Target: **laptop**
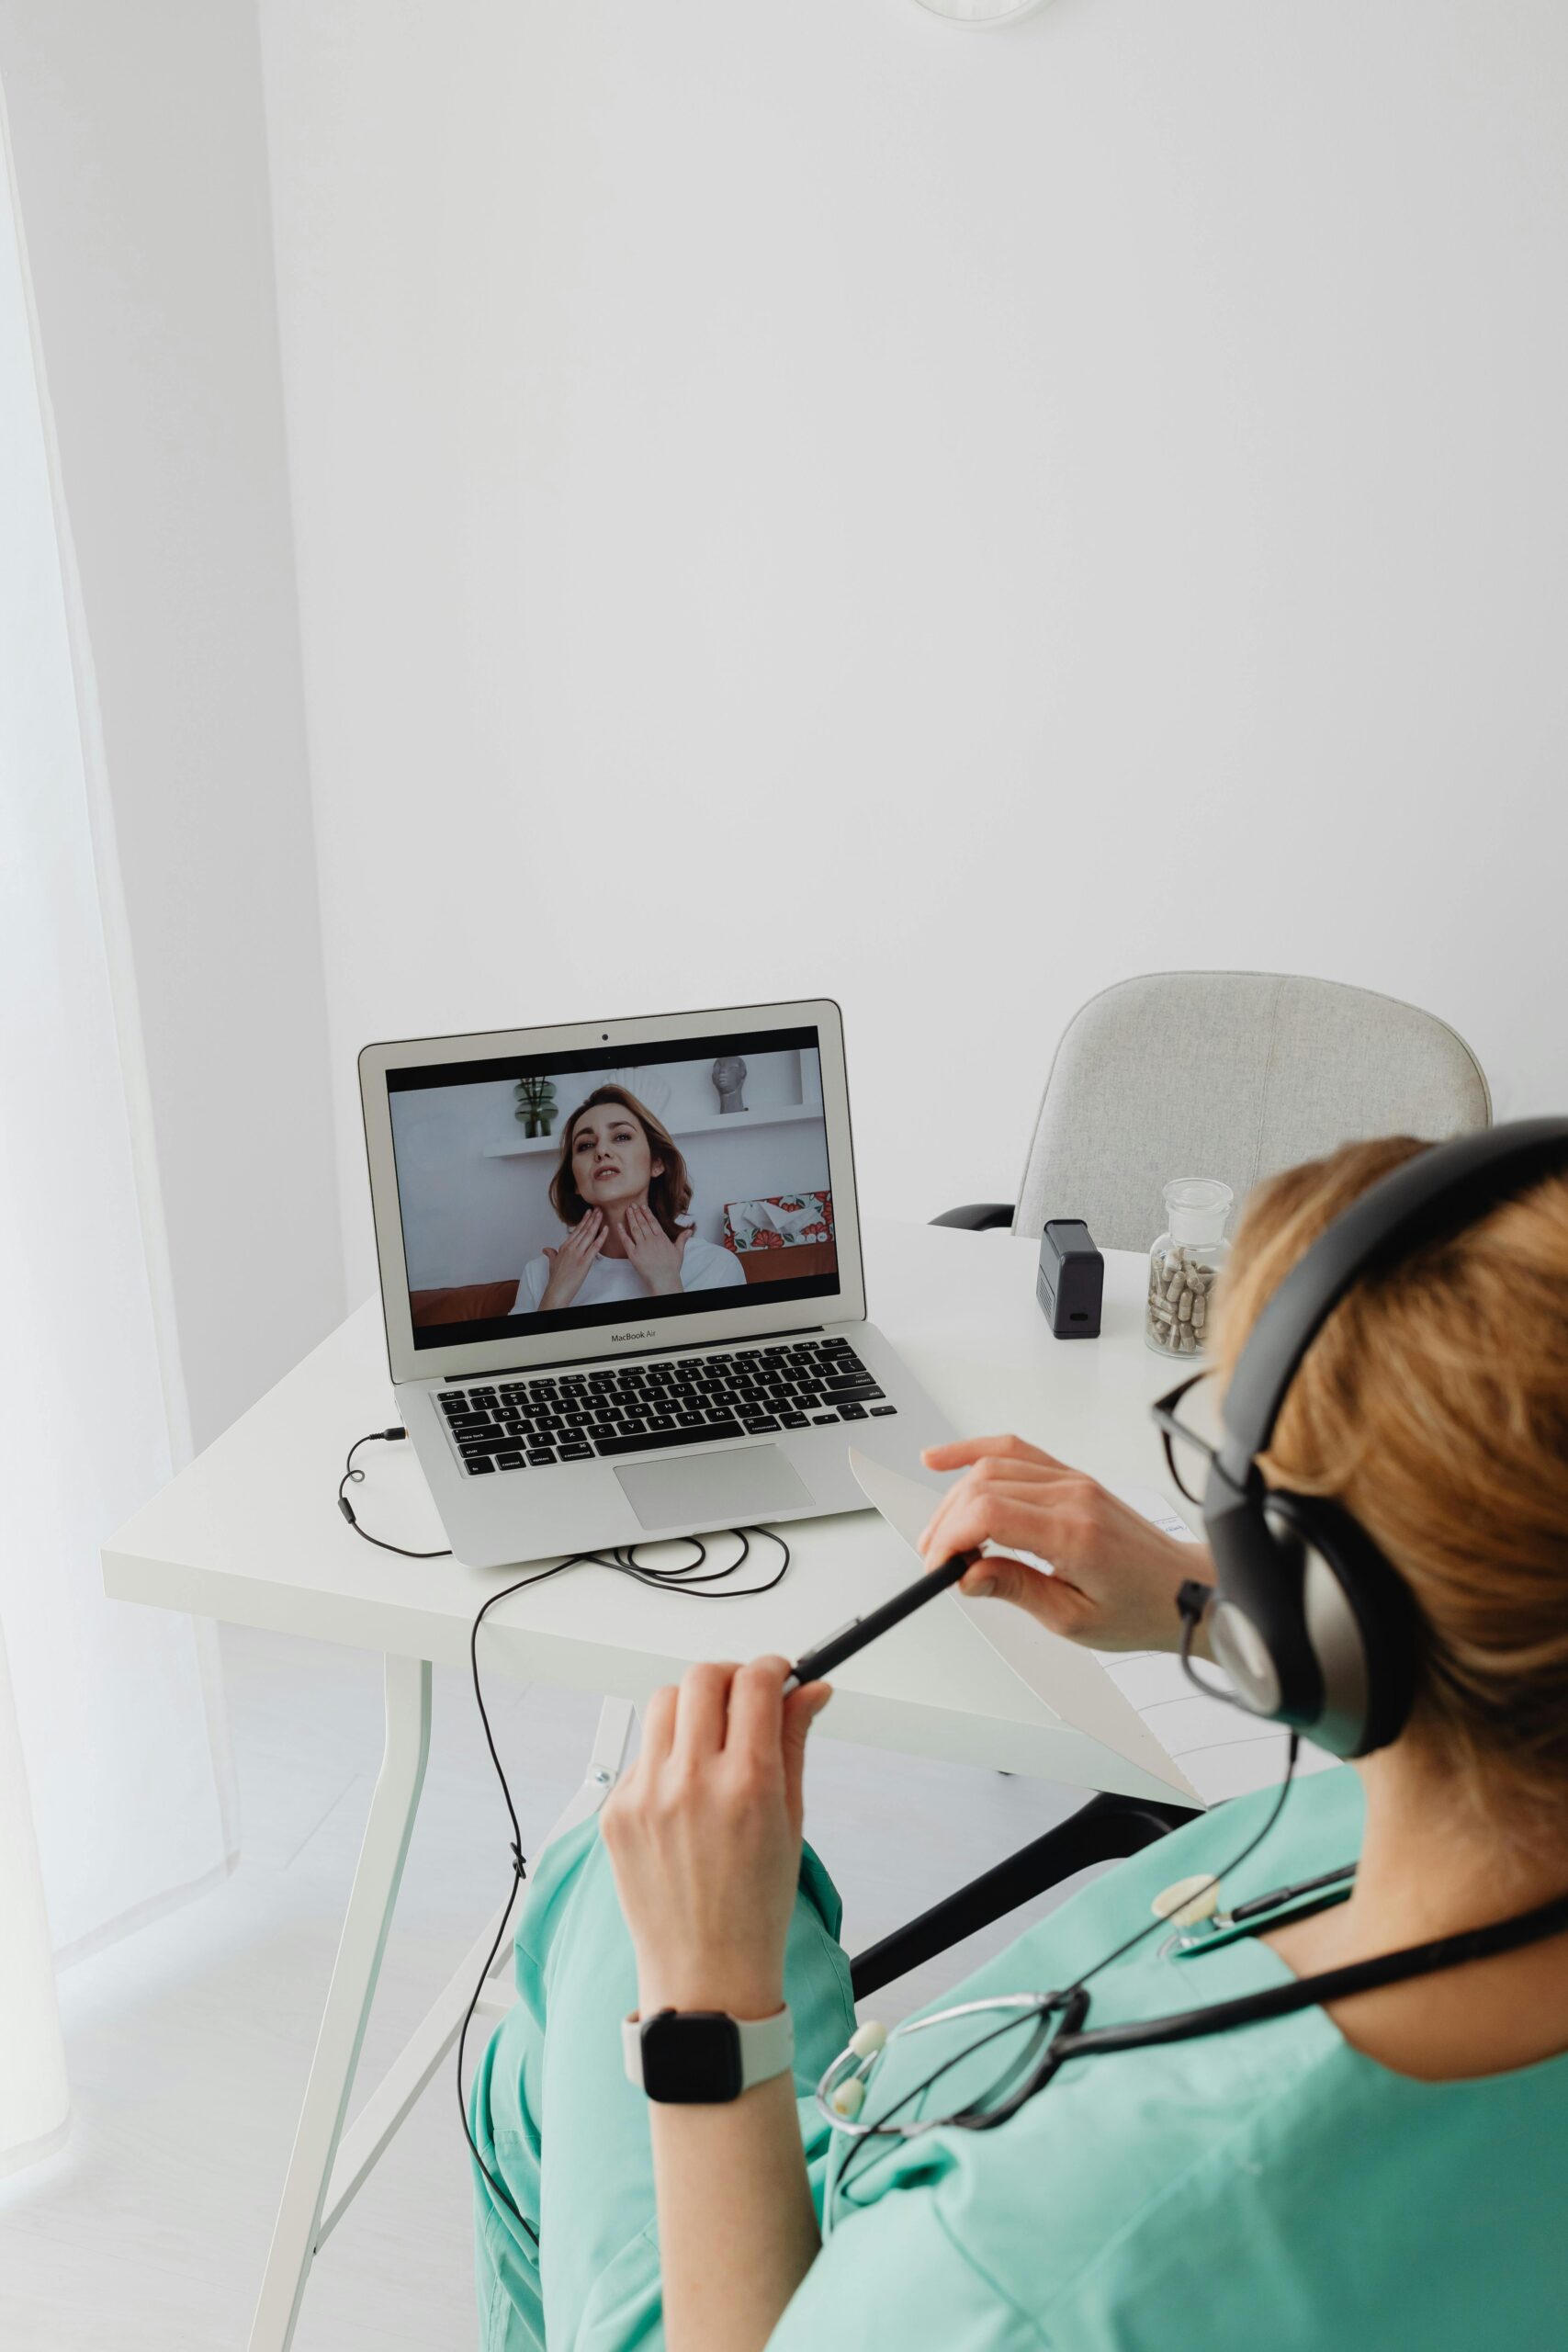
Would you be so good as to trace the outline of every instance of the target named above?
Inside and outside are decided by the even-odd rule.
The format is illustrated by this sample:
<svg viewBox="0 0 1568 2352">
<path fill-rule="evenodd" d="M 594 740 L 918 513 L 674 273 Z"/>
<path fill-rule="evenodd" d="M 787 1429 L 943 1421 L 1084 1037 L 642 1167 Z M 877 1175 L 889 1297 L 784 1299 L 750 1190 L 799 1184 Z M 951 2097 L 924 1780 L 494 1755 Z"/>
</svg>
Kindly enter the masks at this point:
<svg viewBox="0 0 1568 2352">
<path fill-rule="evenodd" d="M 913 1473 L 922 1448 L 953 1433 L 866 1314 L 840 1012 L 831 1001 L 817 1001 L 370 1045 L 358 1062 L 389 1363 L 400 1410 L 456 1556 L 480 1568 L 677 1535 L 865 1509 L 849 1451 Z"/>
</svg>

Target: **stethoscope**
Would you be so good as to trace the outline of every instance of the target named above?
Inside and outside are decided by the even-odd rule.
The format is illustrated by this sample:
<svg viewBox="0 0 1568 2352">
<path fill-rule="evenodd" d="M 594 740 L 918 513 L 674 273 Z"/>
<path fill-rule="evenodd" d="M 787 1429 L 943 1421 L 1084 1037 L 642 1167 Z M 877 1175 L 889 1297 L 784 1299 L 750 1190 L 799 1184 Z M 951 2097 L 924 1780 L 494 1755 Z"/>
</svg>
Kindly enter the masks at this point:
<svg viewBox="0 0 1568 2352">
<path fill-rule="evenodd" d="M 1054 2069 L 1070 2055 L 1085 2055 L 1110 2045 L 1080 2030 L 1089 2002 L 1081 1984 L 1067 1993 L 1024 1993 L 987 1996 L 923 2014 L 889 2028 L 872 2018 L 863 2023 L 823 2075 L 814 2094 L 818 2111 L 835 2130 L 854 2140 L 882 2135 L 913 2139 L 941 2128 L 990 2128 L 999 2118 L 994 2109 L 978 2120 L 966 2110 L 900 2123 L 859 2120 L 877 2063 L 891 2045 L 955 2021 L 984 2016 L 998 2020 L 994 2038 L 1001 2040 L 1011 2028 L 1033 2020 L 1043 2023 L 1059 2011 L 1064 2020 L 1053 2043 Z M 1260 1929 L 1265 1918 L 1280 1914 L 1301 1918 L 1349 1896 L 1357 1866 L 1351 1862 L 1316 1878 L 1268 1891 L 1226 1912 L 1218 1905 L 1216 1878 L 1179 1881 L 1155 1901 L 1156 1919 L 1177 1923 L 1160 1949 L 1161 1956 L 1183 1958 Z M 1241 2020 L 1227 2013 L 1239 2004 L 1224 2004 L 1202 2011 L 1215 2032 Z M 944 2062 L 943 2071 L 987 2046 L 989 2033 Z M 1303 1899 L 1324 1889 L 1317 1902 Z M 1122 2040 L 1114 2047 L 1137 2046 Z"/>
<path fill-rule="evenodd" d="M 987 2131 L 1000 2127 L 1043 2089 L 1068 2061 L 1213 2036 L 1505 1952 L 1568 1930 L 1568 1894 L 1506 1919 L 1191 2010 L 1098 2029 L 1089 2026 L 1090 1980 L 1163 1924 L 1176 1928 L 1167 1949 L 1185 1953 L 1235 1935 L 1257 1933 L 1267 1915 L 1285 1910 L 1298 1917 L 1346 1898 L 1354 1883 L 1354 1863 L 1257 1896 L 1225 1913 L 1217 1904 L 1219 1883 L 1247 1860 L 1276 1823 L 1292 1782 L 1297 1744 L 1294 1735 L 1279 1798 L 1260 1828 L 1232 1860 L 1212 1877 L 1182 1882 L 1154 1905 L 1156 1915 L 1063 1990 L 978 1998 L 909 2019 L 888 2030 L 873 2020 L 861 2026 L 821 2076 L 815 2094 L 818 2111 L 837 2134 L 859 2143 L 881 2137 L 908 2142 L 938 2130 Z M 869 2121 L 863 2117 L 867 2094 L 886 2049 L 942 2025 L 984 2015 L 997 2020 Z M 987 2101 L 938 2116 L 906 2114 L 951 2069 L 1032 2022 L 1036 2030 L 987 2092 Z"/>
</svg>

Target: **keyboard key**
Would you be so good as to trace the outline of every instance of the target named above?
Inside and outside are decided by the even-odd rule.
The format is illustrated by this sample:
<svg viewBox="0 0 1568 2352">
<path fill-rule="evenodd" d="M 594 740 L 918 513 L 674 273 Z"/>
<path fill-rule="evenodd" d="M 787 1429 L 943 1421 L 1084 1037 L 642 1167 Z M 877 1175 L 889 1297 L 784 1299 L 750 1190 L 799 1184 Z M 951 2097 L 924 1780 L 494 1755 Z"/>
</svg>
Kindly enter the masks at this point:
<svg viewBox="0 0 1568 2352">
<path fill-rule="evenodd" d="M 795 1429 L 808 1426 L 807 1416 L 802 1411 L 786 1410 L 780 1415 L 780 1424 L 784 1429 Z"/>
<path fill-rule="evenodd" d="M 646 1416 L 648 1428 L 651 1430 L 658 1431 L 671 1430 L 674 1425 L 673 1415 L 661 1411 L 654 1411 Z"/>
<path fill-rule="evenodd" d="M 776 1430 L 780 1426 L 779 1420 L 772 1415 L 763 1415 L 744 1419 L 744 1428 L 748 1433 L 760 1433 L 765 1431 Z"/>
<path fill-rule="evenodd" d="M 467 1464 L 468 1475 L 492 1474 L 495 1467 L 494 1464 L 487 1455 L 471 1457 Z"/>
<path fill-rule="evenodd" d="M 892 1404 L 873 1405 L 870 1409 L 871 1417 L 886 1417 L 896 1414 L 897 1408 Z"/>
<path fill-rule="evenodd" d="M 708 1417 L 703 1413 L 695 1410 L 681 1410 L 675 1417 L 678 1427 L 682 1430 L 689 1430 L 703 1427 Z"/>
<path fill-rule="evenodd" d="M 701 1421 L 695 1426 L 682 1426 L 664 1431 L 649 1431 L 641 1435 L 624 1435 L 597 1441 L 596 1452 L 603 1456 L 612 1456 L 641 1452 L 676 1445 L 699 1443 L 714 1440 L 738 1437 L 743 1434 L 740 1422 L 732 1417 Z"/>
<path fill-rule="evenodd" d="M 646 1419 L 634 1415 L 627 1415 L 620 1425 L 624 1433 L 644 1433 L 648 1426 Z"/>
<path fill-rule="evenodd" d="M 524 1466 L 524 1457 L 521 1452 L 508 1451 L 498 1453 L 494 1457 L 498 1469 L 510 1470 Z"/>
<path fill-rule="evenodd" d="M 553 1464 L 557 1458 L 553 1448 L 542 1447 L 530 1450 L 525 1457 L 530 1466 L 541 1466 Z"/>
<path fill-rule="evenodd" d="M 838 1409 L 840 1419 L 845 1420 L 863 1419 L 867 1417 L 865 1406 L 853 1402 L 847 1402 L 840 1405 Z"/>
<path fill-rule="evenodd" d="M 812 1417 L 814 1421 L 818 1425 L 824 1425 L 829 1423 L 837 1423 L 840 1418 L 839 1413 L 835 1410 L 818 1413 Z"/>
<path fill-rule="evenodd" d="M 558 1459 L 562 1462 L 591 1458 L 593 1449 L 589 1443 L 575 1440 L 563 1443 L 558 1448 Z"/>
<path fill-rule="evenodd" d="M 460 1442 L 459 1452 L 467 1458 L 481 1455 L 487 1456 L 494 1450 L 493 1442 L 488 1439 L 472 1439 Z"/>
</svg>

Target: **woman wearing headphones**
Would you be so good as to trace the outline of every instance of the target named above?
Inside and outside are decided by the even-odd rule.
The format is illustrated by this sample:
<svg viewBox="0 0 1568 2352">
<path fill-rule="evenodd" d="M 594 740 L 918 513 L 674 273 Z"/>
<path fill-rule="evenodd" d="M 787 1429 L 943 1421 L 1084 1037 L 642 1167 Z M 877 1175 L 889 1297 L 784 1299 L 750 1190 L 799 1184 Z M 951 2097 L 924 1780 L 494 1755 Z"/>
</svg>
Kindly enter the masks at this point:
<svg viewBox="0 0 1568 2352">
<path fill-rule="evenodd" d="M 856 2033 L 835 1894 L 801 1837 L 801 1760 L 823 1686 L 784 1694 L 784 1661 L 696 1668 L 649 1704 L 638 1763 L 592 1825 L 546 1852 L 518 1930 L 519 2003 L 488 2050 L 474 2103 L 479 2145 L 504 2196 L 481 2184 L 480 2306 L 484 2346 L 670 2345 L 674 2352 L 1471 2352 L 1483 2342 L 1534 2352 L 1562 2341 L 1568 2166 L 1568 1175 L 1495 1186 L 1493 1205 L 1329 1295 L 1303 1348 L 1280 1357 L 1250 1543 L 1292 1509 L 1353 1569 L 1364 1645 L 1307 1591 L 1299 1628 L 1353 1722 L 1339 1746 L 1358 1762 L 1219 1809 L 1089 1886 L 884 2051 Z M 1013 1438 L 938 1448 L 930 1466 L 965 1472 L 940 1502 L 924 1545 L 930 1566 L 986 1541 L 1051 1558 L 1055 1576 L 989 1555 L 966 1577 L 1093 1647 L 1171 1647 L 1206 1622 L 1258 1711 L 1294 1668 L 1234 1623 L 1232 1536 L 1219 1549 L 1220 1603 L 1187 1584 L 1206 1555 L 1168 1540 L 1084 1477 Z M 1221 1386 L 1288 1275 L 1374 1183 L 1405 1184 L 1423 1146 L 1356 1145 L 1255 1194 L 1238 1235 L 1218 1345 Z M 1173 1880 L 1218 1877 L 1220 1913 L 1185 1929 L 1151 1922 L 1152 1899 Z M 649 2098 L 623 2078 L 620 2018 L 637 2011 L 627 2055 Z M 1083 2044 L 1053 2072 L 1052 2034 Z M 780 2015 L 793 2014 L 795 2080 Z"/>
</svg>

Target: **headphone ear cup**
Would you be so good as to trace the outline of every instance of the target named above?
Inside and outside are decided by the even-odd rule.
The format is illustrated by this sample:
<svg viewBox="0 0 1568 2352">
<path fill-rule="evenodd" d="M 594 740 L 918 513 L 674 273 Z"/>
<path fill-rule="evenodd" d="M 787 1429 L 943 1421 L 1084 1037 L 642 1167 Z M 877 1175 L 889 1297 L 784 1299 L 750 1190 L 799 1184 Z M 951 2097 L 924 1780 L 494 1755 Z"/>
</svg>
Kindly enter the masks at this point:
<svg viewBox="0 0 1568 2352">
<path fill-rule="evenodd" d="M 1299 1725 L 1316 1745 L 1343 1758 L 1364 1755 L 1393 1741 L 1408 1717 L 1415 1684 L 1416 1611 L 1408 1588 L 1350 1514 L 1332 1501 L 1273 1488 L 1263 1498 L 1262 1513 L 1285 1573 L 1298 1593 L 1302 1633 L 1321 1688 L 1316 1717 Z"/>
<path fill-rule="evenodd" d="M 1213 1604 L 1209 1622 L 1209 1641 L 1215 1661 L 1228 1676 L 1239 1704 L 1262 1718 L 1278 1718 L 1284 1700 L 1279 1669 L 1266 1639 L 1241 1606 L 1221 1596 Z"/>
</svg>

